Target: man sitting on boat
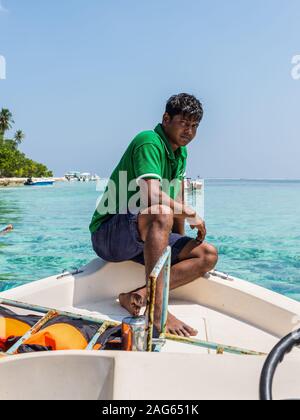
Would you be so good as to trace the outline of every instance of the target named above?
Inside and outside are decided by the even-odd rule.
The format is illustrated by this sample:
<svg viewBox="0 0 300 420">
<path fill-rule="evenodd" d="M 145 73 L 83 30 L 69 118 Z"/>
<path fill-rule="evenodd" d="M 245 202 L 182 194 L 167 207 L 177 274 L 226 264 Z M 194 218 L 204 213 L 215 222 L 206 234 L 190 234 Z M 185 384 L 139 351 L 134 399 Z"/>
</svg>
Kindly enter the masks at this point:
<svg viewBox="0 0 300 420">
<path fill-rule="evenodd" d="M 111 177 L 107 188 L 95 212 L 90 226 L 93 247 L 98 256 L 109 262 L 121 262 L 130 260 L 145 265 L 147 279 L 168 244 L 172 249 L 172 263 L 170 289 L 173 290 L 194 281 L 215 268 L 219 256 L 215 247 L 205 242 L 206 230 L 204 221 L 198 216 L 197 212 L 184 203 L 184 175 L 186 170 L 187 146 L 196 136 L 199 125 L 203 117 L 203 106 L 193 95 L 182 94 L 171 97 L 168 101 L 162 123 L 153 130 L 140 133 L 131 143 Z M 138 315 L 146 302 L 147 285 L 141 289 L 121 294 L 119 298 L 120 304 L 134 316 Z M 181 336 L 196 336 L 198 332 L 169 313 L 167 327 L 169 333 Z M 161 275 L 157 284 L 154 320 L 155 326 L 159 332 L 162 309 L 163 280 Z M 185 220 L 198 232 L 196 240 L 185 236 Z"/>
</svg>

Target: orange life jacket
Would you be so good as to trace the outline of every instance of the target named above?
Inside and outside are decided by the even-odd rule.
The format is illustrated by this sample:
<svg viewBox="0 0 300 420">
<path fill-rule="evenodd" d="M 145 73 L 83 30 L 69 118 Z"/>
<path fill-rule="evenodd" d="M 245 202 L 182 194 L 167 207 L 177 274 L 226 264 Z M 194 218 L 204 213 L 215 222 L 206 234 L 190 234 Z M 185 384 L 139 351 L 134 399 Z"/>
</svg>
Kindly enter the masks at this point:
<svg viewBox="0 0 300 420">
<path fill-rule="evenodd" d="M 41 328 L 41 330 L 34 334 L 19 348 L 18 353 L 37 351 L 74 350 L 84 350 L 87 346 L 100 327 L 100 325 L 88 321 L 72 319 L 64 316 L 58 316 L 50 321 Z M 5 308 L 0 306 L 0 350 L 6 352 L 14 344 L 39 321 L 43 317 L 34 315 L 21 316 Z M 103 349 L 106 347 L 120 349 L 119 339 L 114 345 L 114 338 L 120 337 L 121 327 L 109 328 L 98 340 L 93 350 Z"/>
</svg>

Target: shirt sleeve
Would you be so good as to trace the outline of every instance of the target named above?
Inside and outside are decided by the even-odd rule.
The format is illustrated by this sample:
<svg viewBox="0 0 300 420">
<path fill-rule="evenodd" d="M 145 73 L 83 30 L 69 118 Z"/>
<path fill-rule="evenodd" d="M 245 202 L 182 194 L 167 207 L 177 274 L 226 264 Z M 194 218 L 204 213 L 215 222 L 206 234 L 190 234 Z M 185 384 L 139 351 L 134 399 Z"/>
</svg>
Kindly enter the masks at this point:
<svg viewBox="0 0 300 420">
<path fill-rule="evenodd" d="M 134 153 L 133 160 L 134 171 L 137 183 L 142 179 L 157 179 L 162 180 L 162 165 L 161 156 L 159 148 L 152 144 L 144 144 L 136 149 Z"/>
</svg>

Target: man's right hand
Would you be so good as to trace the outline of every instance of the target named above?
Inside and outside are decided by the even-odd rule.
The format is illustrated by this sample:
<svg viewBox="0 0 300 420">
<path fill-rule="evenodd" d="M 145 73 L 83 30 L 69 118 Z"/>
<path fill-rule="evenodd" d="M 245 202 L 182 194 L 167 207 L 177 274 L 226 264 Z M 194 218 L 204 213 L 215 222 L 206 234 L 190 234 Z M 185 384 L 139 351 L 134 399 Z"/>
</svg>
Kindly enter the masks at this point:
<svg viewBox="0 0 300 420">
<path fill-rule="evenodd" d="M 202 242 L 200 243 L 204 242 L 205 239 L 207 234 L 206 226 L 204 221 L 200 216 L 199 217 L 195 211 L 193 213 L 195 214 L 191 215 L 190 216 L 191 212 L 190 209 L 187 209 L 187 213 L 188 217 L 187 216 L 187 221 L 190 225 L 192 229 L 196 229 L 198 230 L 197 241 Z"/>
</svg>

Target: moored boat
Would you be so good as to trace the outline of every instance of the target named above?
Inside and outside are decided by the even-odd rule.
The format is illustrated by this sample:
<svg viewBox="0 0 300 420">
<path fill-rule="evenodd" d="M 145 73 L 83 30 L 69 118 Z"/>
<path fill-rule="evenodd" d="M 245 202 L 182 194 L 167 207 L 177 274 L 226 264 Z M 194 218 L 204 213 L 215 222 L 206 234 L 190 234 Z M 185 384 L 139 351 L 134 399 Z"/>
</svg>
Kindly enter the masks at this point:
<svg viewBox="0 0 300 420">
<path fill-rule="evenodd" d="M 204 187 L 204 181 L 199 179 L 195 180 L 190 179 L 192 178 L 187 178 L 184 180 L 184 184 L 185 190 L 190 191 L 202 190 Z"/>
<path fill-rule="evenodd" d="M 70 182 L 79 181 L 80 175 L 81 173 L 78 171 L 71 171 L 67 173 L 66 173 L 64 177 L 65 177 L 66 180 Z"/>
<path fill-rule="evenodd" d="M 34 180 L 31 178 L 30 178 L 23 184 L 26 186 L 47 186 L 54 185 L 55 181 L 54 180 L 42 179 L 38 180 Z"/>
</svg>

